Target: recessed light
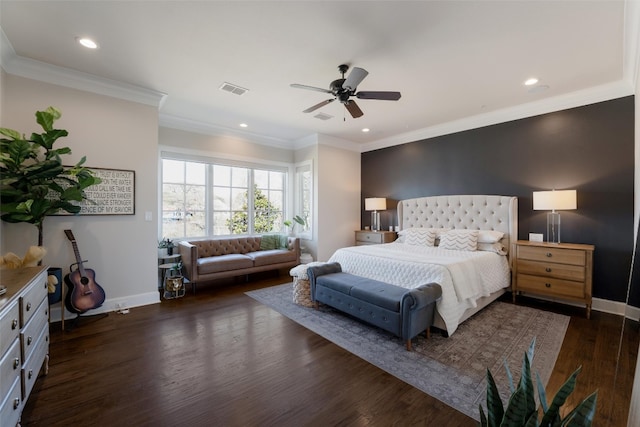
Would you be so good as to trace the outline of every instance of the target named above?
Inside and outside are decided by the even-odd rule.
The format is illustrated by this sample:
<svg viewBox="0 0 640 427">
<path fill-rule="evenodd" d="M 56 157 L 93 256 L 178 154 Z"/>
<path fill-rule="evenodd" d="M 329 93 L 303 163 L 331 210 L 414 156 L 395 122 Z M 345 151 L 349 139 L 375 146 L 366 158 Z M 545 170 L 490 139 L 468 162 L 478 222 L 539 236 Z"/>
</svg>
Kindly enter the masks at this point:
<svg viewBox="0 0 640 427">
<path fill-rule="evenodd" d="M 536 78 L 530 78 L 524 82 L 524 85 L 529 86 L 536 84 L 539 80 Z"/>
<path fill-rule="evenodd" d="M 239 126 L 243 128 L 247 128 L 248 126 L 248 124 L 244 123 L 240 123 Z"/>
<path fill-rule="evenodd" d="M 98 44 L 96 42 L 89 38 L 81 37 L 77 37 L 76 39 L 78 43 L 87 48 L 92 49 L 96 49 L 98 48 Z"/>
<path fill-rule="evenodd" d="M 362 131 L 363 132 L 365 133 L 370 131 L 370 129 L 368 128 L 363 128 Z"/>
</svg>

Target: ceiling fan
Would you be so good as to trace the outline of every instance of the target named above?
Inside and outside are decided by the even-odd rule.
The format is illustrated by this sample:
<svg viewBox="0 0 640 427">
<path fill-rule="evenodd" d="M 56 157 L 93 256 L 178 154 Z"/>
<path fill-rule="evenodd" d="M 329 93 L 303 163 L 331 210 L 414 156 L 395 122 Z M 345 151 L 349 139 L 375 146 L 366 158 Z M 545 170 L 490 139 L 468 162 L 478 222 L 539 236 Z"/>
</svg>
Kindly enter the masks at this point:
<svg viewBox="0 0 640 427">
<path fill-rule="evenodd" d="M 363 113 L 356 103 L 356 102 L 350 99 L 353 95 L 359 99 L 371 99 L 397 101 L 401 96 L 401 92 L 379 91 L 364 91 L 356 92 L 357 87 L 368 74 L 366 70 L 354 66 L 345 80 L 345 74 L 350 67 L 342 63 L 338 68 L 343 77 L 332 81 L 330 85 L 330 89 L 326 89 L 300 84 L 291 84 L 290 87 L 317 91 L 330 94 L 335 98 L 328 99 L 304 110 L 303 113 L 310 113 L 338 99 L 349 112 L 353 118 L 361 117 Z"/>
</svg>

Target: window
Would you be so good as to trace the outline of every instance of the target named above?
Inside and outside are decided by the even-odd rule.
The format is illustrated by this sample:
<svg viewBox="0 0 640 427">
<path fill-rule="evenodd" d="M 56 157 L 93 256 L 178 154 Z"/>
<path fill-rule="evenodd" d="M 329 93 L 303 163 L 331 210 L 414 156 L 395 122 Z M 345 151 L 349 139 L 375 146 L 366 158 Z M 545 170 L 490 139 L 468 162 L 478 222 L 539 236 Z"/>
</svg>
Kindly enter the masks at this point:
<svg viewBox="0 0 640 427">
<path fill-rule="evenodd" d="M 198 237 L 277 232 L 282 231 L 286 196 L 286 185 L 288 176 L 286 168 L 272 168 L 227 164 L 210 160 L 178 160 L 179 154 L 162 159 L 162 213 L 161 236 L 171 238 Z"/>
<path fill-rule="evenodd" d="M 302 217 L 305 221 L 305 226 L 299 226 L 299 232 L 305 236 L 303 237 L 311 238 L 313 220 L 312 213 L 313 200 L 312 198 L 313 194 L 312 191 L 313 187 L 312 170 L 310 162 L 305 164 L 298 165 L 295 170 L 295 186 L 296 214 Z"/>
</svg>

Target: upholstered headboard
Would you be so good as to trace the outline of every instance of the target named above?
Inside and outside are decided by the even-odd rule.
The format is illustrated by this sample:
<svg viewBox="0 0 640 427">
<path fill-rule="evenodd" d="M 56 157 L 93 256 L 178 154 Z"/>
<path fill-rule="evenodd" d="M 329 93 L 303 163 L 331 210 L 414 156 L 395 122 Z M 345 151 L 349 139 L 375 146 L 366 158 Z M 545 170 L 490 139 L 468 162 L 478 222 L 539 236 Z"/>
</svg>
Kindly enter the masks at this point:
<svg viewBox="0 0 640 427">
<path fill-rule="evenodd" d="M 399 225 L 402 230 L 409 228 L 443 228 L 462 229 L 495 230 L 505 233 L 502 243 L 511 256 L 510 243 L 518 239 L 518 217 L 517 198 L 512 196 L 482 195 L 450 195 L 448 196 L 433 196 L 402 200 L 398 203 L 397 212 Z"/>
</svg>

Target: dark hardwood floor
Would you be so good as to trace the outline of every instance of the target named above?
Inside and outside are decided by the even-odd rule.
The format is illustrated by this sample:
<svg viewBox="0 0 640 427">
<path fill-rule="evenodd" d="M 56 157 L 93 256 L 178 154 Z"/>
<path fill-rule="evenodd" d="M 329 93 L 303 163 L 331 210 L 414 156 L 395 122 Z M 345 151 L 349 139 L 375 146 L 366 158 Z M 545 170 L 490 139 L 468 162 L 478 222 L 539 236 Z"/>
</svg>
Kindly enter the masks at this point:
<svg viewBox="0 0 640 427">
<path fill-rule="evenodd" d="M 475 421 L 364 361 L 245 295 L 244 291 L 287 282 L 288 276 L 261 275 L 245 283 L 230 281 L 220 285 L 203 284 L 198 287 L 198 294 L 134 309 L 125 315 L 110 313 L 107 317 L 83 318 L 74 329 L 63 333 L 59 323 L 51 325 L 50 374 L 39 378 L 23 413 L 22 424 L 28 426 L 312 426 L 389 426 L 394 425 L 475 426 Z M 626 322 L 620 367 L 616 370 L 622 318 L 594 311 L 591 320 L 585 320 L 583 310 L 521 298 L 518 303 L 571 314 L 571 323 L 547 390 L 551 396 L 578 364 L 582 369 L 571 405 L 597 388 L 599 392 L 595 426 L 626 426 L 639 334 L 637 322 Z"/>
</svg>

